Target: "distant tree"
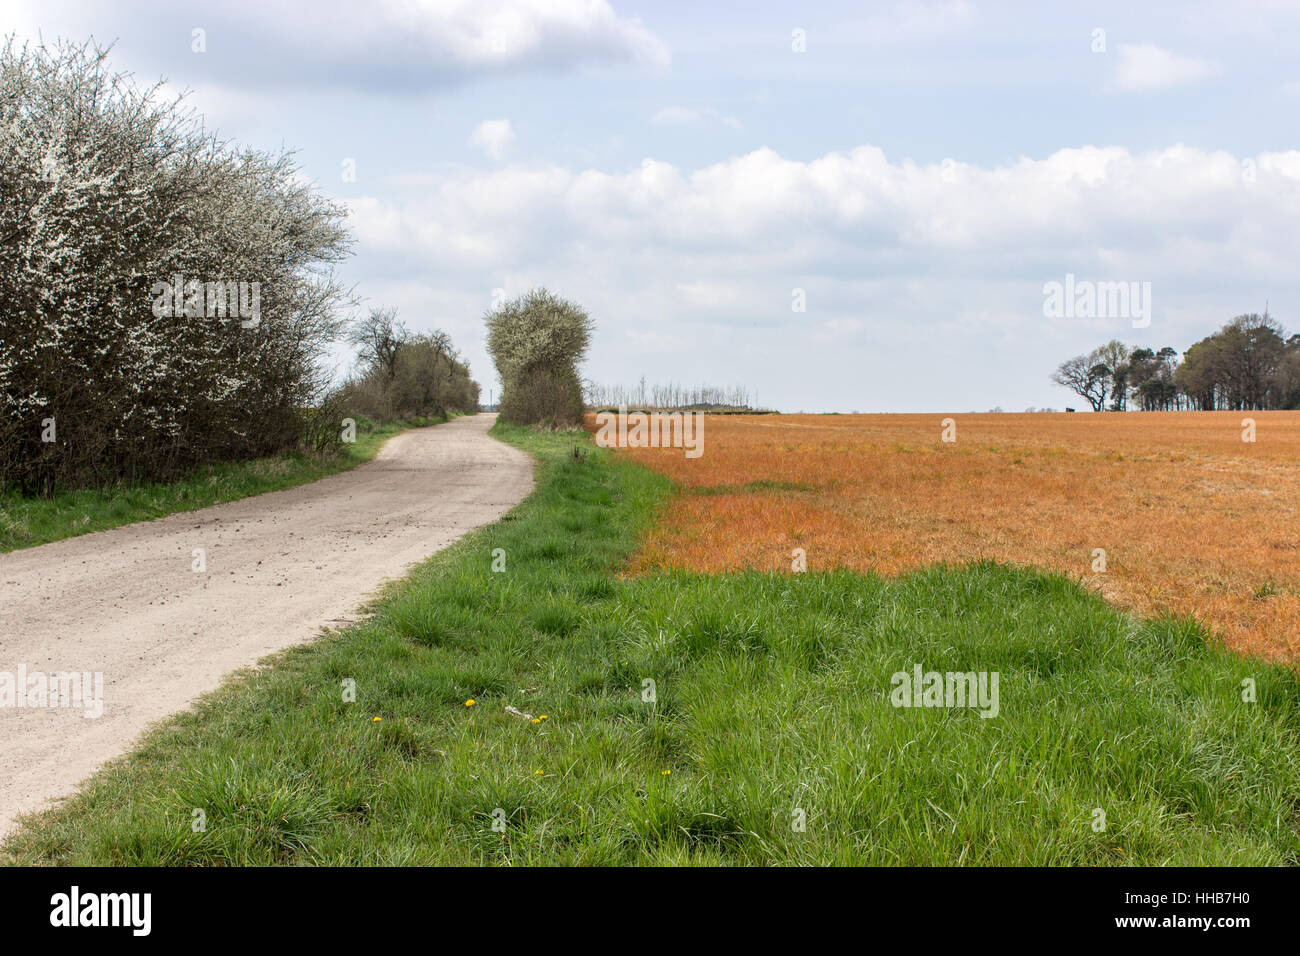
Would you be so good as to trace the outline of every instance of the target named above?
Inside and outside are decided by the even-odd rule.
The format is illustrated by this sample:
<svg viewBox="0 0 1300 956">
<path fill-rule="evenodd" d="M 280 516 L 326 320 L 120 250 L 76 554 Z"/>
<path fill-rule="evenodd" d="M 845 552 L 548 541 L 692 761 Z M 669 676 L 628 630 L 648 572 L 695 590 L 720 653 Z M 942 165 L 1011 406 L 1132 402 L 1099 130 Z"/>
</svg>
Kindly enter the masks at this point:
<svg viewBox="0 0 1300 956">
<path fill-rule="evenodd" d="M 1270 390 L 1274 396 L 1278 407 L 1288 409 L 1300 408 L 1300 335 L 1292 335 L 1287 341 L 1271 379 Z"/>
<path fill-rule="evenodd" d="M 1103 394 L 1110 397 L 1112 410 L 1124 410 L 1127 405 L 1127 381 L 1129 350 L 1127 346 L 1117 340 L 1112 340 L 1089 353 L 1089 359 L 1095 369 L 1105 369 L 1100 374 L 1103 379 Z"/>
<path fill-rule="evenodd" d="M 603 385 L 590 380 L 583 382 L 584 401 L 589 408 L 609 408 L 621 405 L 666 409 L 751 408 L 752 395 L 745 386 L 685 386 L 675 383 L 645 385 L 644 378 L 637 386 Z"/>
<path fill-rule="evenodd" d="M 1262 409 L 1279 406 L 1276 397 L 1269 392 L 1276 371 L 1286 349 L 1282 327 L 1266 313 L 1262 314 L 1249 314 L 1236 317 L 1227 326 L 1236 348 L 1233 365 L 1239 384 L 1240 401 L 1245 409 Z"/>
<path fill-rule="evenodd" d="M 451 405 L 456 410 L 468 410 L 457 402 L 453 403 L 449 385 L 459 363 L 449 337 L 446 333 L 436 330 L 428 334 L 411 337 L 403 341 L 397 352 L 393 388 L 393 401 L 399 409 L 415 414 L 445 415 Z"/>
<path fill-rule="evenodd" d="M 1094 411 L 1101 411 L 1104 406 L 1109 378 L 1109 370 L 1106 366 L 1092 362 L 1089 356 L 1080 355 L 1063 362 L 1052 375 L 1052 381 L 1071 390 L 1089 402 Z"/>
<path fill-rule="evenodd" d="M 1173 381 L 1174 369 L 1178 353 L 1173 348 L 1165 347 L 1156 352 L 1149 348 L 1137 348 L 1130 353 L 1125 372 L 1126 385 L 1129 395 L 1143 411 L 1165 410 L 1174 407 L 1178 402 L 1179 391 Z"/>
<path fill-rule="evenodd" d="M 1194 344 L 1186 350 L 1183 361 L 1176 374 L 1175 381 L 1179 389 L 1186 395 L 1191 406 L 1200 410 L 1212 410 L 1217 407 L 1220 390 L 1219 380 L 1222 376 L 1222 343 L 1213 335 Z"/>
<path fill-rule="evenodd" d="M 412 334 L 395 321 L 395 309 L 377 309 L 351 329 L 350 340 L 361 350 L 362 373 L 350 380 L 344 390 L 345 403 L 353 410 L 377 419 L 407 419 L 478 410 L 479 385 L 470 378 L 468 367 L 460 358 L 447 334 L 439 330 L 424 334 Z"/>
<path fill-rule="evenodd" d="M 560 298 L 542 287 L 487 312 L 484 317 L 488 330 L 487 346 L 502 380 L 503 390 L 500 406 L 503 419 L 525 424 L 542 423 L 573 426 L 581 422 L 583 411 L 582 389 L 576 366 L 585 356 L 594 325 L 588 314 L 578 305 Z"/>
<path fill-rule="evenodd" d="M 1237 315 L 1216 332 L 1189 347 L 1179 363 L 1179 353 L 1173 347 L 1129 349 L 1115 339 L 1085 355 L 1065 361 L 1052 375 L 1052 380 L 1087 399 L 1096 411 L 1109 399 L 1111 410 L 1126 410 L 1130 398 L 1144 411 L 1190 408 L 1204 410 L 1243 410 L 1300 408 L 1300 334 L 1286 335 L 1281 325 L 1266 312 Z"/>
<path fill-rule="evenodd" d="M 1280 325 L 1266 314 L 1243 314 L 1230 321 L 1219 331 L 1188 348 L 1176 380 L 1196 408 L 1209 410 L 1215 409 L 1248 410 L 1281 406 L 1280 397 L 1276 393 L 1278 368 L 1288 351 Z"/>
<path fill-rule="evenodd" d="M 1111 411 L 1126 411 L 1130 386 L 1129 382 L 1130 366 L 1126 361 L 1115 367 L 1112 372 L 1110 393 L 1111 397 Z"/>
<path fill-rule="evenodd" d="M 1111 340 L 1093 351 L 1090 356 L 1095 363 L 1105 364 L 1113 370 L 1126 363 L 1130 355 L 1130 348 L 1118 340 Z"/>
<path fill-rule="evenodd" d="M 1156 353 L 1148 348 L 1136 348 L 1130 353 L 1126 373 L 1126 384 L 1133 397 L 1138 400 L 1139 406 L 1145 411 L 1153 410 L 1148 405 L 1147 393 L 1142 392 L 1144 387 L 1156 377 L 1158 364 Z"/>
<path fill-rule="evenodd" d="M 395 376 L 399 352 L 410 336 L 403 324 L 397 321 L 397 310 L 393 308 L 371 309 L 367 315 L 352 322 L 347 328 L 347 341 L 359 350 L 361 361 L 370 368 L 380 371 L 391 384 Z"/>
</svg>

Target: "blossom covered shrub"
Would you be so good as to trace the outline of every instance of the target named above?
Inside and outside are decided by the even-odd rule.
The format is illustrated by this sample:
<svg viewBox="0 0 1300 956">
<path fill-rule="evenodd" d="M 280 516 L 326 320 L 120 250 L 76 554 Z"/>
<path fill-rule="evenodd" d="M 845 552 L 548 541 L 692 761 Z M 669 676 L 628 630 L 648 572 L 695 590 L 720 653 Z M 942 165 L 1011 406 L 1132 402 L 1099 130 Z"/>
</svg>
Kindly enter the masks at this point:
<svg viewBox="0 0 1300 956">
<path fill-rule="evenodd" d="M 516 299 L 497 304 L 483 316 L 488 330 L 487 348 L 502 380 L 503 390 L 500 408 L 502 418 L 513 423 L 557 426 L 574 426 L 581 423 L 584 411 L 582 389 L 576 368 L 586 355 L 594 325 L 588 313 L 575 303 L 563 299 L 543 288 L 537 288 Z"/>
<path fill-rule="evenodd" d="M 209 133 L 191 109 L 108 69 L 105 51 L 89 45 L 17 47 L 11 39 L 0 52 L 0 485 L 36 492 L 116 480 L 162 480 L 202 463 L 266 455 L 302 440 L 307 412 L 326 387 L 319 360 L 339 329 L 338 309 L 350 299 L 331 270 L 350 250 L 344 208 L 323 198 L 300 177 L 292 156 L 239 149 Z"/>
</svg>

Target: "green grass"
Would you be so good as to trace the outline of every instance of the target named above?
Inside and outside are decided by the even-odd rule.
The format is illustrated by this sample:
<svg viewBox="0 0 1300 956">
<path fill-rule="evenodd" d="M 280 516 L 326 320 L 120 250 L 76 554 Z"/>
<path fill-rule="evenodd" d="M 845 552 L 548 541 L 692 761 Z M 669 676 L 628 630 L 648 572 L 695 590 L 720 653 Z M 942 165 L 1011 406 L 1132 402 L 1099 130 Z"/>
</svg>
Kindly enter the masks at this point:
<svg viewBox="0 0 1300 956">
<path fill-rule="evenodd" d="M 671 490 L 663 478 L 588 445 L 586 436 L 497 428 L 496 433 L 540 457 L 537 492 L 509 515 L 436 556 L 378 602 L 372 619 L 280 656 L 275 666 L 237 680 L 152 734 L 135 754 L 99 773 L 81 795 L 33 822 L 5 845 L 9 862 L 87 864 L 1296 864 L 1300 857 L 1300 679 L 1291 671 L 1229 656 L 1188 621 L 1137 622 L 1062 578 L 992 565 L 934 569 L 891 580 L 854 573 L 617 576 L 639 535 Z M 987 720 L 968 709 L 903 709 L 890 706 L 891 675 L 920 663 L 927 670 L 998 671 L 1001 713 Z M 536 723 L 507 714 L 506 704 L 546 720 Z M 1244 679 L 1255 680 L 1257 701 L 1242 701 Z M 493 573 L 494 548 L 505 551 L 506 570 Z M 344 702 L 342 685 L 355 681 L 356 703 Z M 655 681 L 656 701 L 642 700 L 645 680 Z M 1106 811 L 1105 830 L 1092 829 L 1096 808 Z M 196 809 L 207 817 L 203 832 L 192 830 Z"/>
<path fill-rule="evenodd" d="M 407 427 L 436 424 L 446 419 L 429 419 L 408 423 L 374 423 L 361 417 L 357 421 L 357 440 L 335 452 L 316 454 L 293 452 L 247 461 L 208 465 L 177 481 L 165 483 L 118 484 L 110 487 L 59 492 L 49 497 L 22 496 L 15 491 L 0 493 L 0 553 L 107 529 L 308 483 L 353 467 L 373 458 L 385 441 Z"/>
</svg>

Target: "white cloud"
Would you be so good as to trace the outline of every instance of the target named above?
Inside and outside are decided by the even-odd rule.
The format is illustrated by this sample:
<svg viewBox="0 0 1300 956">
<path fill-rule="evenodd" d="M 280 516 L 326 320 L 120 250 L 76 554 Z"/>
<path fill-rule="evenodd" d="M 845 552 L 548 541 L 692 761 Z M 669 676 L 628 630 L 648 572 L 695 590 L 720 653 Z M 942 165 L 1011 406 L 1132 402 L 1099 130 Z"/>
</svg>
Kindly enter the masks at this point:
<svg viewBox="0 0 1300 956">
<path fill-rule="evenodd" d="M 381 0 L 389 21 L 398 21 L 434 47 L 427 52 L 434 58 L 447 57 L 465 67 L 491 67 L 509 64 L 591 58 L 647 62 L 664 66 L 670 59 L 665 45 L 636 19 L 619 18 L 606 0 L 475 0 L 413 5 L 403 0 Z M 362 14 L 370 21 L 374 9 L 368 4 Z M 351 2 L 340 5 L 351 10 Z"/>
<path fill-rule="evenodd" d="M 514 141 L 515 135 L 509 119 L 485 120 L 476 127 L 469 140 L 470 144 L 483 150 L 486 155 L 493 159 L 498 160 L 502 158 L 509 147 Z"/>
<path fill-rule="evenodd" d="M 1113 80 L 1114 88 L 1121 91 L 1138 91 L 1169 88 L 1195 82 L 1220 72 L 1220 67 L 1212 61 L 1177 55 L 1170 51 L 1151 44 L 1121 44 L 1116 47 L 1117 65 Z"/>
<path fill-rule="evenodd" d="M 107 39 L 119 34 L 123 23 L 146 24 L 156 40 L 149 45 L 167 62 L 182 57 L 195 70 L 209 70 L 223 81 L 264 90 L 269 86 L 339 86 L 353 89 L 410 92 L 459 82 L 476 75 L 540 69 L 563 69 L 591 63 L 634 63 L 666 68 L 672 58 L 663 42 L 636 18 L 620 17 L 605 0 L 370 0 L 362 5 L 351 0 L 313 0 L 308 15 L 300 5 L 268 3 L 263 0 L 231 0 L 206 7 L 199 19 L 206 35 L 208 53 L 194 58 L 189 49 L 196 13 L 166 0 L 121 0 L 109 6 L 93 0 L 5 0 L 6 7 L 13 1 L 15 22 L 28 33 L 38 23 L 45 34 L 83 37 L 92 31 Z"/>
<path fill-rule="evenodd" d="M 374 241 L 405 244 L 416 227 L 462 236 L 464 248 L 482 248 L 486 267 L 502 260 L 561 255 L 567 242 L 599 243 L 607 256 L 655 245 L 685 261 L 703 251 L 738 258 L 731 268 L 753 274 L 766 254 L 781 258 L 788 269 L 821 263 L 830 253 L 961 253 L 987 269 L 990 256 L 1005 254 L 1011 264 L 1028 252 L 1068 253 L 1092 259 L 1102 247 L 1154 258 L 1166 243 L 1192 236 L 1242 262 L 1259 250 L 1235 246 L 1234 232 L 1254 223 L 1275 236 L 1267 247 L 1284 248 L 1300 222 L 1300 151 L 1257 155 L 1255 182 L 1243 175 L 1242 158 L 1179 145 L 1138 155 L 1120 147 L 1080 147 L 996 167 L 890 162 L 879 148 L 864 146 L 802 162 L 789 160 L 766 148 L 692 171 L 649 158 L 627 172 L 576 171 L 557 166 L 514 167 L 493 172 L 449 171 L 432 190 L 429 209 L 403 201 L 386 206 L 404 222 L 403 230 L 384 228 Z M 703 279 L 678 277 L 673 289 L 712 288 Z M 523 229 L 531 219 L 549 228 Z"/>
<path fill-rule="evenodd" d="M 1081 147 L 995 166 L 892 161 L 871 145 L 797 162 L 765 148 L 693 170 L 651 159 L 622 172 L 521 165 L 490 171 L 449 169 L 433 184 L 406 197 L 353 203 L 353 224 L 363 249 L 383 258 L 392 272 L 481 296 L 480 313 L 493 287 L 522 292 L 524 276 L 588 306 L 600 329 L 588 375 L 599 381 L 634 381 L 643 371 L 653 380 L 779 382 L 764 397 L 779 406 L 799 407 L 811 388 L 827 404 L 879 408 L 873 397 L 888 396 L 898 409 L 1050 403 L 1046 373 L 1064 358 L 1114 336 L 1141 344 L 1187 346 L 1267 294 L 1282 322 L 1300 326 L 1300 284 L 1287 257 L 1300 243 L 1300 151 L 1242 157 L 1178 145 L 1140 154 L 1121 147 Z M 1151 281 L 1155 306 L 1152 327 L 1139 338 L 1129 324 L 1044 319 L 1042 285 L 1069 274 L 1096 281 Z M 1018 387 L 976 370 L 1013 362 L 1029 382 Z M 806 289 L 807 312 L 791 311 L 794 288 Z M 929 387 L 907 372 L 926 356 Z M 1245 158 L 1253 159 L 1252 177 L 1242 173 Z"/>
</svg>

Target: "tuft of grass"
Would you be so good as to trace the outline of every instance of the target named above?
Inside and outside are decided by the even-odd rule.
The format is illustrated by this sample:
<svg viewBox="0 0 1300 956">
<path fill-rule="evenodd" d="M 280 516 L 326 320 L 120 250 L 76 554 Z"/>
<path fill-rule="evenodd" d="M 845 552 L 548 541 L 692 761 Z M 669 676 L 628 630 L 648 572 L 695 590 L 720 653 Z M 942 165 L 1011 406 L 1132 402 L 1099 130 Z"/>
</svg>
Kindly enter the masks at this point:
<svg viewBox="0 0 1300 956">
<path fill-rule="evenodd" d="M 120 483 L 101 488 L 63 491 L 47 497 L 23 496 L 16 491 L 0 492 L 0 553 L 152 519 L 305 484 L 354 467 L 373 458 L 387 439 L 409 427 L 437 424 L 447 419 L 426 419 L 405 423 L 393 422 L 375 423 L 361 417 L 357 422 L 357 440 L 335 452 L 313 453 L 295 451 L 253 460 L 206 465 L 178 481 L 163 483 Z"/>
<path fill-rule="evenodd" d="M 2 848 L 5 861 L 28 864 L 639 864 L 1296 865 L 1300 858 L 1300 677 L 1286 668 L 1229 655 L 1188 619 L 1138 620 L 1063 577 L 989 563 L 933 567 L 892 579 L 850 571 L 708 575 L 674 570 L 630 579 L 620 572 L 672 487 L 665 478 L 598 448 L 575 459 L 573 434 L 542 434 L 498 424 L 495 434 L 540 458 L 535 493 L 508 516 L 429 560 L 381 601 L 370 619 L 279 656 L 274 666 L 245 675 L 154 732 L 133 755 L 100 771 L 78 797 L 28 822 Z M 972 708 L 898 708 L 891 705 L 892 674 L 924 670 L 999 672 L 999 715 L 985 720 Z M 496 548 L 505 552 L 505 571 L 492 571 Z M 194 811 L 203 810 L 207 828 L 193 833 Z"/>
</svg>

